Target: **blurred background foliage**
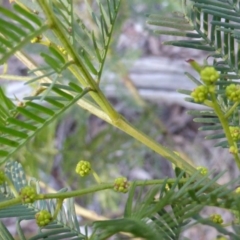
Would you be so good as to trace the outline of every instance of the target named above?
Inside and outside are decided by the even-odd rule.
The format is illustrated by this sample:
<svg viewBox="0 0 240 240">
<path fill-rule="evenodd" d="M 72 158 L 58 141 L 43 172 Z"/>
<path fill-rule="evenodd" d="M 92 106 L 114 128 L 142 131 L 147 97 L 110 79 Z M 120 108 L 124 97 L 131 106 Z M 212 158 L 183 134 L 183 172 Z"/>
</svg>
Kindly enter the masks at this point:
<svg viewBox="0 0 240 240">
<path fill-rule="evenodd" d="M 83 159 L 90 161 L 94 169 L 98 174 L 102 181 L 109 181 L 117 177 L 122 175 L 126 176 L 130 179 L 135 179 L 160 178 L 171 173 L 165 161 L 159 161 L 160 157 L 124 133 L 112 127 L 81 109 L 77 106 L 73 106 L 70 110 L 65 113 L 44 129 L 13 157 L 20 161 L 24 166 L 28 174 L 39 179 L 56 189 L 64 187 L 69 187 L 75 189 L 83 188 L 94 183 L 93 177 L 81 178 L 75 173 L 75 167 L 79 160 Z M 146 24 L 146 14 L 151 13 L 165 14 L 169 12 L 178 11 L 180 7 L 177 0 L 150 0 L 146 1 L 140 0 L 132 0 L 130 1 L 122 1 L 121 10 L 116 24 L 112 43 L 110 47 L 103 77 L 107 77 L 110 72 L 114 72 L 114 77 L 119 80 L 119 87 L 115 97 L 110 99 L 116 109 L 120 112 L 135 126 L 150 136 L 157 140 L 163 137 L 164 128 L 161 121 L 162 115 L 161 104 L 156 105 L 140 100 L 130 93 L 129 89 L 123 84 L 122 79 L 127 76 L 129 69 L 136 59 L 140 58 L 143 53 L 143 49 L 123 48 L 119 47 L 119 40 L 126 26 L 130 22 L 137 23 L 142 29 L 152 35 Z M 82 197 L 76 201 L 84 206 L 108 217 L 119 214 L 119 206 L 124 202 L 124 197 L 119 198 L 119 194 L 111 193 L 106 194 L 104 191 L 94 195 Z M 84 1 L 76 1 L 76 12 L 87 21 L 89 16 L 81 11 Z M 28 53 L 37 54 L 39 46 L 35 46 L 25 49 Z M 108 212 L 110 208 L 113 212 Z M 124 62 L 127 58 L 127 64 Z"/>
</svg>

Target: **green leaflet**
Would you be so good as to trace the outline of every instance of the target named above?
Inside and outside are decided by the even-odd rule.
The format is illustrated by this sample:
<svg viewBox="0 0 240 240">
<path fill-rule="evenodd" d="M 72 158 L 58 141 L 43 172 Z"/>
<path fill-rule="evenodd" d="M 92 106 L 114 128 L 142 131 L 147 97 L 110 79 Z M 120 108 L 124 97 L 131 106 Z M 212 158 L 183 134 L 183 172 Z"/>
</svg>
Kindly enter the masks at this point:
<svg viewBox="0 0 240 240">
<path fill-rule="evenodd" d="M 0 240 L 14 240 L 14 239 L 11 234 L 2 222 L 0 220 Z"/>
<path fill-rule="evenodd" d="M 19 5 L 14 5 L 14 12 L 0 6 L 0 13 L 4 16 L 0 20 L 1 33 L 0 42 L 0 65 L 6 62 L 8 58 L 21 48 L 28 43 L 35 37 L 40 35 L 48 29 L 48 24 L 42 24 L 41 20 L 35 15 L 27 11 Z"/>
</svg>

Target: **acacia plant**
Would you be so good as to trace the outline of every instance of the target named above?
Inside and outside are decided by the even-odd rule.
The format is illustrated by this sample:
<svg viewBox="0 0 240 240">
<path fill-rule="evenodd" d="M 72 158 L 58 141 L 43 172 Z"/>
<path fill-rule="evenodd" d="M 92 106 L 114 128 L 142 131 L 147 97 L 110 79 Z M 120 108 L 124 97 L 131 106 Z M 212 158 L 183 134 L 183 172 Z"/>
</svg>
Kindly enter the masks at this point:
<svg viewBox="0 0 240 240">
<path fill-rule="evenodd" d="M 13 101 L 6 96 L 3 90 L 0 91 L 1 100 L 0 105 L 0 163 L 3 167 L 0 173 L 0 218 L 16 217 L 16 228 L 20 239 L 27 238 L 21 226 L 21 221 L 35 219 L 40 230 L 29 239 L 106 239 L 121 232 L 120 239 L 133 236 L 151 240 L 168 239 L 180 239 L 183 231 L 197 224 L 205 224 L 217 229 L 220 234 L 239 240 L 239 231 L 240 191 L 233 188 L 240 180 L 235 179 L 221 186 L 216 182 L 224 173 L 211 178 L 212 172 L 203 167 L 193 166 L 176 152 L 161 145 L 134 127 L 121 115 L 112 106 L 101 89 L 102 73 L 120 7 L 121 0 L 98 0 L 84 3 L 90 13 L 94 27 L 75 13 L 72 0 L 38 0 L 34 1 L 24 0 L 14 0 L 12 10 L 0 7 L 1 18 L 0 23 L 0 63 L 6 67 L 8 59 L 14 54 L 28 69 L 31 79 L 24 84 L 37 84 L 37 92 L 21 101 Z M 106 183 L 101 181 L 91 165 L 91 161 L 82 160 L 72 169 L 82 177 L 93 173 L 98 183 L 87 188 L 71 191 L 64 188 L 55 193 L 42 193 L 37 180 L 27 177 L 21 164 L 12 159 L 13 155 L 42 129 L 74 104 L 76 104 L 124 132 L 154 151 L 172 163 L 176 176 L 172 178 L 130 182 L 123 176 Z M 208 135 L 209 139 L 224 138 L 217 146 L 228 148 L 235 160 L 236 166 L 240 168 L 239 149 L 240 130 L 239 125 L 239 112 L 240 94 L 238 78 L 240 52 L 238 48 L 240 13 L 239 3 L 235 0 L 224 1 L 218 0 L 196 0 L 190 1 L 182 0 L 183 12 L 170 17 L 163 17 L 156 13 L 149 16 L 148 23 L 176 30 L 160 29 L 158 33 L 184 37 L 188 40 L 166 42 L 170 45 L 192 48 L 207 51 L 214 60 L 211 64 L 207 61 L 202 65 L 193 60 L 188 61 L 197 72 L 198 77 L 187 75 L 197 85 L 195 91 L 180 90 L 191 97 L 186 100 L 207 106 L 209 110 L 190 112 L 200 116 L 196 121 L 211 123 L 200 130 L 221 130 L 221 134 Z M 93 222 L 88 231 L 81 231 L 74 207 L 74 198 L 104 190 L 129 194 L 122 218 Z M 221 216 L 216 215 L 203 218 L 200 213 L 205 206 L 212 206 L 227 209 L 234 214 L 234 222 L 224 224 Z M 29 44 L 41 45 L 40 55 L 45 62 L 40 66 L 22 49 Z M 0 239 L 14 239 L 2 221 L 0 227 Z M 145 186 L 152 186 L 147 193 L 135 195 L 136 190 Z M 225 228 L 232 225 L 231 230 Z"/>
</svg>

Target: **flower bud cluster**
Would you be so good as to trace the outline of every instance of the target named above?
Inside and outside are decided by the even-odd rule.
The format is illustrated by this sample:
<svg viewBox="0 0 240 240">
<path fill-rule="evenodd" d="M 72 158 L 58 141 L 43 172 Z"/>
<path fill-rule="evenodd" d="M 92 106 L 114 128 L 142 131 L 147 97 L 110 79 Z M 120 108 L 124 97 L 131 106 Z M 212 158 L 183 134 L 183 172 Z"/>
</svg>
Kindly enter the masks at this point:
<svg viewBox="0 0 240 240">
<path fill-rule="evenodd" d="M 210 218 L 213 222 L 218 224 L 222 224 L 223 222 L 222 216 L 218 214 L 212 214 L 210 217 Z"/>
<path fill-rule="evenodd" d="M 34 37 L 31 41 L 31 43 L 39 43 L 42 39 L 43 38 L 42 35 L 41 35 Z"/>
<path fill-rule="evenodd" d="M 206 100 L 207 100 L 209 92 L 210 93 L 214 93 L 215 91 L 215 84 L 217 80 L 218 80 L 220 76 L 218 72 L 214 67 L 208 66 L 204 68 L 203 68 L 199 71 L 200 73 L 201 80 L 202 80 L 204 84 L 199 86 L 192 91 L 191 96 L 194 100 L 194 101 L 198 103 L 202 103 Z"/>
<path fill-rule="evenodd" d="M 232 137 L 234 141 L 239 141 L 240 139 L 240 127 L 236 126 L 230 126 L 229 129 Z"/>
<path fill-rule="evenodd" d="M 19 194 L 22 199 L 22 202 L 25 203 L 33 203 L 35 200 L 37 196 L 37 193 L 35 188 L 31 186 L 27 186 L 23 187 L 20 191 Z"/>
<path fill-rule="evenodd" d="M 208 66 L 209 67 L 205 67 L 200 73 L 200 76 L 202 80 L 206 85 L 210 85 L 215 84 L 216 81 L 218 80 L 220 75 L 219 74 L 217 71 L 214 67 Z"/>
<path fill-rule="evenodd" d="M 227 98 L 231 101 L 234 102 L 239 102 L 240 100 L 240 87 L 238 85 L 234 84 L 229 84 L 231 85 L 227 86 L 225 91 L 226 93 Z"/>
<path fill-rule="evenodd" d="M 127 193 L 130 185 L 128 181 L 127 182 L 127 178 L 123 177 L 118 177 L 120 178 L 116 178 L 114 182 L 114 190 L 118 192 Z"/>
<path fill-rule="evenodd" d="M 231 154 L 237 154 L 238 152 L 238 148 L 234 146 L 230 146 L 229 151 Z"/>
<path fill-rule="evenodd" d="M 196 168 L 198 169 L 197 170 L 201 173 L 200 174 L 205 176 L 206 175 L 207 175 L 209 171 L 208 170 L 206 167 L 200 166 Z"/>
<path fill-rule="evenodd" d="M 240 194 L 240 187 L 237 187 L 235 191 L 235 193 Z"/>
<path fill-rule="evenodd" d="M 165 186 L 165 190 L 168 191 L 170 191 L 170 187 L 169 184 L 166 184 Z"/>
<path fill-rule="evenodd" d="M 191 95 L 193 98 L 195 102 L 199 102 L 200 103 L 204 102 L 207 98 L 208 92 L 208 87 L 204 85 L 201 85 L 199 86 L 192 91 Z"/>
<path fill-rule="evenodd" d="M 65 55 L 67 54 L 67 53 L 66 49 L 58 45 L 59 46 L 57 46 L 61 53 Z"/>
<path fill-rule="evenodd" d="M 40 228 L 41 227 L 48 225 L 52 220 L 52 217 L 50 213 L 46 210 L 41 210 L 40 212 L 36 213 L 35 217 L 36 221 L 36 222 Z"/>
<path fill-rule="evenodd" d="M 76 167 L 76 173 L 77 173 L 81 176 L 83 177 L 88 175 L 91 171 L 91 166 L 90 162 L 82 160 L 80 160 Z"/>
</svg>

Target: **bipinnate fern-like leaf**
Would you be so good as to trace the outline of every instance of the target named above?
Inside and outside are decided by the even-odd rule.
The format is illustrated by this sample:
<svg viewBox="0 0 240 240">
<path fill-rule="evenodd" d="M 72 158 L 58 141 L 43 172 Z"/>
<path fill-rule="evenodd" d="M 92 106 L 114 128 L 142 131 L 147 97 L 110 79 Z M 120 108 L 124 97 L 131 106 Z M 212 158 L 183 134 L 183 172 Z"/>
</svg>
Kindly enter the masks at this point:
<svg viewBox="0 0 240 240">
<path fill-rule="evenodd" d="M 93 55 L 92 54 L 85 57 L 85 61 L 88 62 L 87 57 L 91 58 L 96 62 L 92 64 L 94 68 L 95 65 L 96 72 L 92 68 L 92 73 L 96 75 L 96 81 L 100 81 L 101 76 L 103 69 L 104 64 L 109 46 L 114 26 L 120 6 L 121 0 L 114 0 L 112 1 L 108 0 L 102 1 L 98 0 L 97 3 L 99 7 L 99 12 L 100 12 L 99 16 L 95 13 L 89 5 L 88 9 L 96 25 L 97 31 L 92 30 L 85 36 L 89 38 L 89 42 L 91 42 L 91 46 Z M 82 20 L 78 18 L 78 22 L 82 28 L 82 30 L 86 29 Z M 79 33 L 80 38 L 83 38 L 80 36 L 84 36 L 83 33 Z M 82 53 L 85 55 L 86 50 L 84 48 Z M 91 67 L 89 64 L 89 70 Z"/>
<path fill-rule="evenodd" d="M 0 64 L 6 63 L 6 60 L 25 45 L 30 42 L 30 40 L 37 36 L 41 35 L 44 32 L 49 28 L 47 24 L 42 22 L 39 17 L 16 4 L 15 3 L 14 8 L 15 11 L 11 11 L 7 9 L 0 6 L 0 26 L 1 30 L 0 35 Z"/>
<path fill-rule="evenodd" d="M 42 72 L 27 82 L 29 84 L 38 81 L 43 81 L 45 76 L 51 79 L 51 84 L 42 85 L 46 90 L 34 97 L 28 97 L 26 103 L 20 103 L 16 106 L 2 93 L 6 107 L 1 105 L 0 110 L 3 114 L 1 118 L 0 141 L 1 146 L 0 153 L 0 163 L 4 162 L 42 128 L 82 97 L 88 90 L 82 91 L 81 85 L 74 83 L 77 79 L 72 75 L 80 73 L 81 78 L 90 77 L 91 73 L 95 77 L 95 81 L 99 81 L 102 72 L 114 25 L 119 8 L 120 0 L 107 1 L 105 6 L 98 0 L 99 11 L 99 15 L 95 13 L 89 4 L 88 8 L 96 24 L 95 29 L 89 30 L 73 10 L 73 1 L 51 1 L 48 3 L 44 2 L 19 0 L 14 6 L 16 14 L 9 10 L 3 9 L 2 11 L 8 18 L 13 30 L 19 28 L 25 38 L 18 38 L 16 41 L 20 39 L 21 43 L 16 43 L 16 47 L 14 51 L 8 46 L 7 51 L 1 59 L 2 63 L 6 62 L 9 56 L 23 46 L 22 42 L 29 43 L 31 39 L 36 40 L 36 44 L 44 42 L 45 49 L 41 54 L 46 65 L 39 66 L 35 69 L 30 69 L 33 74 Z M 70 44 L 72 49 L 74 49 L 74 54 L 69 54 L 64 47 L 61 40 L 55 34 L 54 29 L 58 34 L 66 36 L 65 43 Z M 45 12 L 42 9 L 47 3 L 53 14 L 53 19 L 44 19 Z M 54 20 L 58 26 L 57 30 L 53 27 L 49 29 L 45 22 L 49 23 Z M 7 35 L 7 30 L 2 35 L 2 39 L 7 39 L 11 37 Z M 77 58 L 79 64 L 76 69 L 74 58 Z M 83 79 L 82 86 L 88 86 Z M 72 72 L 69 71 L 69 66 L 73 67 Z M 38 32 L 37 27 L 42 30 Z M 96 68 L 98 65 L 98 70 L 92 70 Z M 11 106 L 6 105 L 11 102 Z M 98 73 L 94 75 L 94 71 Z M 66 76 L 69 80 L 65 80 Z M 43 101 L 40 104 L 39 100 Z"/>
<path fill-rule="evenodd" d="M 97 0 L 96 3 L 98 7 L 98 11 L 93 11 L 93 7 L 86 0 L 85 3 L 86 7 L 92 19 L 91 19 L 94 24 L 91 29 L 86 26 L 86 22 L 78 15 L 73 11 L 72 1 L 60 1 L 61 3 L 53 0 L 53 8 L 57 18 L 62 25 L 62 27 L 68 35 L 71 42 L 81 58 L 82 62 L 91 74 L 92 74 L 96 81 L 100 81 L 101 76 L 103 68 L 110 42 L 114 26 L 119 9 L 121 0 L 105 0 L 103 1 Z"/>
<path fill-rule="evenodd" d="M 62 209 L 59 213 L 56 220 L 52 222 L 48 225 L 40 229 L 38 233 L 34 236 L 30 238 L 32 240 L 48 238 L 49 239 L 68 239 L 81 240 L 86 238 L 80 231 L 79 225 L 75 211 L 73 199 L 67 199 Z M 0 209 L 0 218 L 4 218 L 17 217 L 18 221 L 17 220 L 16 225 L 18 232 L 19 236 L 21 236 L 21 239 L 26 239 L 21 226 L 21 220 L 30 220 L 35 218 L 35 214 L 41 210 L 46 209 L 53 215 L 55 208 L 56 204 L 56 200 L 39 200 L 32 204 L 20 204 L 6 208 Z M 24 171 L 20 163 L 12 161 L 6 164 L 5 168 L 5 172 L 9 178 L 12 182 L 17 191 L 19 192 L 21 188 L 28 185 L 35 186 L 38 193 L 40 188 L 37 181 L 35 179 L 31 179 L 27 181 Z M 14 198 L 13 194 L 10 189 L 8 185 L 4 184 L 0 189 L 0 202 L 3 201 Z M 0 230 L 1 228 L 6 232 L 0 232 L 8 236 L 9 234 L 9 239 L 12 239 L 10 234 L 7 230 L 3 224 L 0 224 Z M 63 189 L 60 191 L 65 191 L 68 189 Z"/>
<path fill-rule="evenodd" d="M 53 119 L 63 112 L 85 94 L 88 90 L 82 91 L 82 87 L 75 83 L 76 80 L 67 68 L 72 65 L 75 67 L 73 59 L 76 55 L 72 56 L 63 48 L 62 43 L 54 34 L 54 27 L 45 31 L 38 32 L 30 26 L 46 26 L 45 22 L 51 22 L 51 19 L 44 19 L 44 13 L 37 1 L 33 1 L 28 5 L 26 1 L 14 1 L 18 4 L 13 6 L 17 12 L 16 14 L 6 9 L 9 18 L 9 22 L 13 21 L 17 26 L 13 30 L 18 27 L 23 22 L 21 29 L 28 31 L 33 30 L 34 34 L 30 33 L 28 40 L 41 36 L 39 40 L 43 39 L 47 45 L 41 55 L 47 65 L 37 67 L 36 69 L 32 69 L 31 73 L 36 73 L 40 69 L 42 74 L 32 78 L 28 84 L 38 81 L 46 90 L 39 94 L 42 90 L 36 94 L 39 96 L 25 98 L 28 102 L 19 104 L 19 106 L 8 106 L 4 113 L 5 106 L 0 107 L 0 111 L 4 112 L 0 132 L 0 142 L 1 146 L 0 153 L 0 163 L 4 162 L 42 128 Z M 51 15 L 58 26 L 57 32 L 65 35 L 68 42 L 76 52 L 80 65 L 82 64 L 83 69 L 81 75 L 85 77 L 94 72 L 93 69 L 98 66 L 96 81 L 100 79 L 101 74 L 109 45 L 113 28 L 119 8 L 120 1 L 116 0 L 112 1 L 107 0 L 105 6 L 99 1 L 97 1 L 99 8 L 99 17 L 88 4 L 88 10 L 90 11 L 96 25 L 94 30 L 89 30 L 84 23 L 73 11 L 72 1 L 52 1 L 48 3 L 55 16 Z M 45 77 L 51 80 L 51 84 L 41 84 Z M 15 18 L 23 18 L 28 20 L 28 25 L 25 21 L 14 22 Z M 2 62 L 5 62 L 9 55 L 2 58 Z M 81 69 L 76 68 L 73 71 L 81 72 Z M 11 101 L 5 98 L 4 103 Z M 89 44 L 84 45 L 88 38 Z M 6 34 L 2 38 L 9 38 Z M 24 37 L 28 35 L 24 32 Z M 84 81 L 84 86 L 88 84 Z M 65 80 L 66 76 L 69 80 Z M 26 40 L 21 39 L 21 42 Z M 39 100 L 43 101 L 40 104 Z"/>
<path fill-rule="evenodd" d="M 171 17 L 164 17 L 157 14 L 153 14 L 149 16 L 148 23 L 159 27 L 161 28 L 154 31 L 157 33 L 181 37 L 181 40 L 168 41 L 163 44 L 181 47 L 196 49 L 207 52 L 213 61 L 212 65 L 220 72 L 220 79 L 216 82 L 217 90 L 217 99 L 218 103 L 221 107 L 222 112 L 225 113 L 232 105 L 232 103 L 228 101 L 225 95 L 225 89 L 230 83 L 239 84 L 240 55 L 239 44 L 239 29 L 240 17 L 238 1 L 204 0 L 191 0 L 185 1 L 183 0 L 183 13 L 178 13 Z M 228 143 L 225 138 L 223 131 L 218 119 L 212 111 L 195 111 L 189 113 L 199 117 L 193 121 L 204 123 L 204 126 L 199 129 L 203 131 L 214 130 L 212 131 L 219 130 L 218 133 L 205 137 L 208 139 L 223 139 L 216 146 L 228 147 Z M 232 115 L 228 119 L 229 125 L 236 126 L 240 124 L 238 115 L 239 107 L 237 107 Z M 197 85 L 201 84 L 201 82 L 189 73 L 185 74 Z M 179 90 L 182 94 L 190 95 L 192 91 L 186 90 Z M 188 97 L 186 101 L 194 102 L 192 98 Z"/>
<path fill-rule="evenodd" d="M 109 0 L 95 1 L 98 7 L 98 11 L 94 11 L 92 6 L 85 0 L 85 4 L 91 18 L 93 25 L 89 27 L 85 26 L 87 25 L 86 20 L 81 18 L 81 15 L 77 15 L 73 8 L 73 1 L 69 0 L 65 1 L 56 1 L 54 0 L 50 2 L 52 10 L 61 30 L 67 37 L 69 42 L 78 55 L 79 60 L 81 60 L 81 64 L 88 70 L 96 81 L 99 83 L 103 69 L 113 30 L 119 9 L 121 0 Z M 33 12 L 38 11 L 42 14 L 42 11 L 37 1 L 31 2 L 30 7 L 27 0 L 17 0 L 16 2 L 24 6 L 29 7 L 29 11 Z M 42 35 L 52 43 L 61 46 L 61 42 L 51 31 L 47 31 Z"/>
<path fill-rule="evenodd" d="M 232 181 L 222 186 L 216 186 L 215 183 L 224 173 L 220 173 L 209 182 L 209 176 L 211 173 L 203 177 L 199 177 L 199 171 L 194 174 L 183 183 L 182 181 L 185 173 L 181 172 L 173 184 L 167 184 L 167 178 L 164 183 L 159 186 L 153 188 L 147 193 L 142 189 L 137 197 L 136 194 L 136 184 L 133 183 L 130 190 L 127 202 L 125 207 L 124 218 L 109 221 L 98 221 L 94 223 L 95 233 L 93 239 L 104 239 L 120 232 L 126 232 L 131 234 L 136 237 L 140 237 L 146 239 L 179 239 L 183 231 L 191 227 L 192 226 L 203 222 L 203 218 L 200 219 L 199 213 L 203 207 L 212 205 L 217 206 L 227 206 L 238 211 L 238 202 L 240 198 L 239 196 L 230 200 L 229 195 L 232 191 L 229 187 L 240 180 L 239 178 Z M 214 225 L 212 222 L 208 221 L 209 225 L 215 228 L 226 235 L 237 237 L 237 235 L 228 231 L 223 227 Z"/>
<path fill-rule="evenodd" d="M 50 93 L 46 96 L 42 102 L 38 101 L 42 99 L 41 95 L 29 97 L 26 98 L 26 103 L 13 107 L 12 103 L 8 109 L 8 114 L 0 126 L 0 142 L 1 146 L 0 153 L 0 162 L 3 163 L 4 162 L 23 145 L 40 130 L 58 116 L 64 111 L 71 106 L 88 92 L 88 89 L 83 90 L 81 87 L 73 82 L 69 82 L 68 85 L 55 84 L 52 88 Z M 50 84 L 42 84 L 42 88 L 49 87 Z M 5 97 L 7 103 L 8 102 L 11 101 Z"/>
<path fill-rule="evenodd" d="M 88 8 L 96 25 L 94 30 L 90 30 L 85 26 L 83 21 L 74 13 L 73 8 L 72 1 L 50 1 L 49 3 L 43 2 L 33 1 L 28 5 L 26 1 L 18 0 L 14 6 L 17 12 L 16 14 L 8 10 L 4 11 L 5 15 L 9 17 L 9 22 L 13 21 L 15 25 L 14 29 L 22 25 L 20 29 L 28 31 L 32 30 L 35 34 L 30 33 L 26 40 L 32 39 L 41 35 L 40 42 L 42 38 L 46 46 L 41 55 L 47 65 L 37 67 L 30 72 L 35 73 L 41 71 L 41 75 L 33 78 L 27 82 L 29 84 L 40 80 L 41 89 L 37 91 L 36 96 L 25 98 L 26 103 L 20 103 L 16 106 L 7 98 L 2 94 L 5 106 L 0 106 L 0 111 L 4 114 L 1 121 L 0 132 L 0 163 L 4 162 L 42 128 L 73 104 L 87 92 L 88 88 L 82 91 L 82 86 L 76 83 L 76 78 L 73 76 L 77 71 L 83 78 L 90 77 L 91 72 L 94 75 L 92 70 L 98 65 L 96 81 L 100 79 L 101 74 L 109 45 L 114 25 L 119 8 L 120 0 L 116 0 L 112 1 L 106 0 L 104 6 L 101 1 L 97 1 L 99 8 L 99 17 L 88 4 Z M 53 34 L 56 32 L 62 36 L 66 36 L 63 42 L 75 51 L 74 55 L 69 54 L 62 45 L 62 41 Z M 32 27 L 39 26 L 47 26 L 44 22 L 54 22 L 51 28 L 46 31 L 39 32 Z M 45 21 L 43 9 L 46 3 L 52 13 Z M 44 77 L 51 79 L 51 84 L 42 84 Z M 81 67 L 76 68 L 74 58 L 76 58 Z M 14 19 L 24 18 L 19 23 L 15 23 Z M 2 62 L 5 62 L 9 55 L 2 58 Z M 9 38 L 4 32 L 3 40 Z M 84 79 L 81 85 L 88 86 Z M 88 39 L 90 44 L 84 45 Z M 21 35 L 27 36 L 26 31 Z M 57 25 L 57 30 L 53 27 Z M 70 72 L 69 67 L 73 67 Z M 28 20 L 28 24 L 24 22 Z M 19 45 L 18 49 L 23 45 Z M 21 42 L 25 40 L 21 39 Z"/>
</svg>

